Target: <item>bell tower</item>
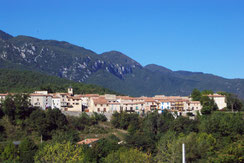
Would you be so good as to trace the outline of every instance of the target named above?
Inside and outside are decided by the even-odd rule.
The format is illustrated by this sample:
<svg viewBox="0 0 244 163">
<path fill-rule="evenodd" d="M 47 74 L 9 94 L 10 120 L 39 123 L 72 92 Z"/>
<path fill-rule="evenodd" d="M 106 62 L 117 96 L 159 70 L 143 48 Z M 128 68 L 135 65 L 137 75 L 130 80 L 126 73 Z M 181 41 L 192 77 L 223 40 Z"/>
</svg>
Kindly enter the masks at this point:
<svg viewBox="0 0 244 163">
<path fill-rule="evenodd" d="M 73 95 L 73 88 L 70 86 L 68 89 L 68 93 L 72 95 Z"/>
</svg>

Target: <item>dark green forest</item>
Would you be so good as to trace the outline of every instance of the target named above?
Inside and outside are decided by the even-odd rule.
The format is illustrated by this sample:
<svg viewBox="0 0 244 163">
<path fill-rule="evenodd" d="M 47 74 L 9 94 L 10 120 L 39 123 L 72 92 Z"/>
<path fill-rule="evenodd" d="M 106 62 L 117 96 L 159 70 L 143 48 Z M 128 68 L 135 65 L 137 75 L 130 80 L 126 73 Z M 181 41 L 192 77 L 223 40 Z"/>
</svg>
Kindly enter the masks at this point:
<svg viewBox="0 0 244 163">
<path fill-rule="evenodd" d="M 165 111 L 161 114 L 154 112 L 143 115 L 139 115 L 135 113 L 129 114 L 124 112 L 120 113 L 114 113 L 109 123 L 104 115 L 93 113 L 92 117 L 84 113 L 77 117 L 66 116 L 58 109 L 43 110 L 33 107 L 29 104 L 27 95 L 17 94 L 16 95 L 7 97 L 5 101 L 0 104 L 0 162 L 99 162 L 103 163 L 120 162 L 132 162 L 181 162 L 181 145 L 185 142 L 186 152 L 186 161 L 191 162 L 240 163 L 244 161 L 244 117 L 242 112 L 230 112 L 212 111 L 207 114 L 198 115 L 193 119 L 181 116 L 175 119 L 170 112 Z M 91 146 L 85 145 L 79 145 L 75 143 L 86 138 L 99 138 L 99 140 Z"/>
<path fill-rule="evenodd" d="M 46 90 L 50 93 L 57 92 L 67 92 L 67 87 L 72 86 L 75 94 L 83 94 L 96 93 L 101 94 L 110 93 L 117 94 L 117 93 L 108 89 L 100 87 L 95 85 L 87 84 L 80 83 L 56 77 L 43 74 L 38 72 L 23 70 L 4 69 L 0 69 L 0 93 L 12 92 L 17 93 L 29 93 L 33 92 L 37 90 Z"/>
</svg>

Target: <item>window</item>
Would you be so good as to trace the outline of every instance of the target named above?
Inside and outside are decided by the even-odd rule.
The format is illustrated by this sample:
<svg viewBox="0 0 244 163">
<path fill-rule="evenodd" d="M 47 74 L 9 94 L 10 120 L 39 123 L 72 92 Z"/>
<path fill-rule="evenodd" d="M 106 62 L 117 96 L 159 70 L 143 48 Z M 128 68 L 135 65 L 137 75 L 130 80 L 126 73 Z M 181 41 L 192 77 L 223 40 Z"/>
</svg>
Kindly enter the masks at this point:
<svg viewBox="0 0 244 163">
<path fill-rule="evenodd" d="M 106 108 L 104 108 L 104 112 L 106 112 Z"/>
<path fill-rule="evenodd" d="M 100 112 L 100 108 L 98 108 L 97 111 Z"/>
<path fill-rule="evenodd" d="M 37 98 L 37 101 L 39 101 L 39 98 Z"/>
</svg>

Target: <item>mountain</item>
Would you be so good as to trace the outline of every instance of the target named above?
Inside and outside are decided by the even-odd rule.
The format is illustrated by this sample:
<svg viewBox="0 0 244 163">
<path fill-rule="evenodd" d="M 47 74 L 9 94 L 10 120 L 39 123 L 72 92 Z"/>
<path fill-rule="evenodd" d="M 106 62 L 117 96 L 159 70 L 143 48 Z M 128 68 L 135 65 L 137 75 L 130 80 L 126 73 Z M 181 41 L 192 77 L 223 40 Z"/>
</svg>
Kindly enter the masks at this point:
<svg viewBox="0 0 244 163">
<path fill-rule="evenodd" d="M 166 73 L 170 73 L 173 71 L 169 69 L 162 66 L 161 66 L 154 64 L 149 64 L 144 67 L 144 68 L 149 70 L 153 72 L 159 72 Z"/>
<path fill-rule="evenodd" d="M 210 89 L 214 91 L 226 91 L 234 93 L 244 98 L 244 79 L 227 79 L 210 74 L 205 74 L 200 72 L 178 71 L 173 71 L 159 65 L 151 64 L 144 67 L 134 60 L 122 53 L 117 51 L 111 51 L 100 54 L 98 54 L 88 49 L 74 45 L 64 41 L 46 40 L 41 40 L 36 38 L 25 36 L 20 36 L 14 37 L 6 33 L 1 31 L 0 38 L 0 68 L 38 71 L 39 72 L 58 77 L 80 82 L 99 85 L 121 93 L 133 96 L 142 96 L 140 95 L 151 96 L 156 94 L 175 95 L 189 95 L 194 88 L 202 89 Z"/>
<path fill-rule="evenodd" d="M 8 40 L 14 37 L 10 35 L 1 30 L 0 31 L 0 39 L 4 40 Z"/>
</svg>

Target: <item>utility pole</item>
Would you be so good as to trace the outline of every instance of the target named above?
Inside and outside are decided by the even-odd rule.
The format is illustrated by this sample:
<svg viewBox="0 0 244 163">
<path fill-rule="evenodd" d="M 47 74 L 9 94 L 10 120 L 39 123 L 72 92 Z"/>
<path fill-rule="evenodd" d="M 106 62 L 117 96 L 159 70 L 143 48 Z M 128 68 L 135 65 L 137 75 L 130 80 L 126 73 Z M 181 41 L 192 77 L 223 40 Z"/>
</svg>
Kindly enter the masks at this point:
<svg viewBox="0 0 244 163">
<path fill-rule="evenodd" d="M 185 160 L 185 144 L 183 142 L 182 147 L 182 163 L 186 163 Z"/>
</svg>

